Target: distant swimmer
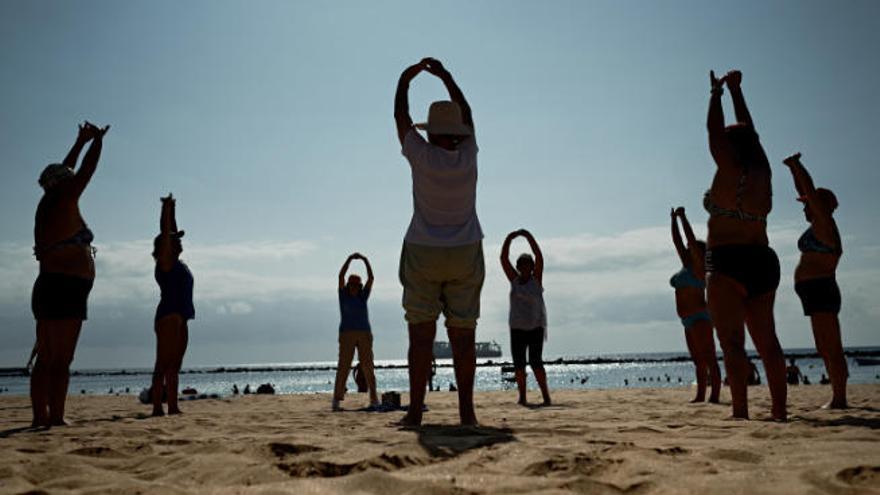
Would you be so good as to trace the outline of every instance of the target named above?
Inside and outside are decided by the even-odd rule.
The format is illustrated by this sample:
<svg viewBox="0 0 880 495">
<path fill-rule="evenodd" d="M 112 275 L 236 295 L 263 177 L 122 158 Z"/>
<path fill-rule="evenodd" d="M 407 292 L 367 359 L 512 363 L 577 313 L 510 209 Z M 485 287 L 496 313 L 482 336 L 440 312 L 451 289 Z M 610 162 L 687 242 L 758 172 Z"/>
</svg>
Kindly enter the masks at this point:
<svg viewBox="0 0 880 495">
<path fill-rule="evenodd" d="M 543 274 L 544 260 L 540 247 L 532 234 L 524 229 L 509 233 L 502 246 L 500 258 L 503 270 L 510 284 L 510 300 L 509 321 L 514 372 L 519 394 L 518 403 L 526 406 L 526 355 L 528 351 L 528 362 L 531 367 L 541 391 L 544 405 L 550 405 L 551 403 L 542 354 L 543 344 L 547 337 L 547 318 L 544 300 Z M 510 243 L 518 236 L 524 237 L 529 244 L 533 254 L 523 253 L 517 259 L 515 268 L 510 262 Z M 581 380 L 582 385 L 587 380 Z"/>
<path fill-rule="evenodd" d="M 810 226 L 798 239 L 798 247 L 801 252 L 800 261 L 795 271 L 795 290 L 801 300 L 804 314 L 810 318 L 816 347 L 824 362 L 832 387 L 832 399 L 826 407 L 838 409 L 847 408 L 846 386 L 848 375 L 847 362 L 843 350 L 841 330 L 838 316 L 841 306 L 841 294 L 836 278 L 836 270 L 842 254 L 842 240 L 833 215 L 838 206 L 837 198 L 830 189 L 816 188 L 809 173 L 800 161 L 800 152 L 785 158 L 784 163 L 790 169 L 800 201 L 804 204 L 804 214 Z"/>
<path fill-rule="evenodd" d="M 373 271 L 368 259 L 360 253 L 353 253 L 346 260 L 340 270 L 338 280 L 338 297 L 340 312 L 340 323 L 338 327 L 338 359 L 333 398 L 331 404 L 331 410 L 341 410 L 340 401 L 344 400 L 347 379 L 355 351 L 357 350 L 360 368 L 370 397 L 370 406 L 376 407 L 380 404 L 377 393 L 373 359 L 373 341 L 367 305 L 374 281 Z M 352 260 L 363 260 L 367 273 L 366 285 L 362 283 L 360 276 L 353 274 L 346 279 L 346 275 Z"/>
<path fill-rule="evenodd" d="M 169 196 L 161 198 L 160 233 L 154 240 L 154 249 L 152 254 L 156 263 L 154 273 L 155 279 L 160 289 L 160 301 L 156 311 L 154 327 L 157 340 L 157 350 L 152 382 L 152 390 L 153 416 L 163 416 L 162 401 L 162 391 L 166 389 L 169 414 L 180 414 L 178 399 L 179 374 L 188 344 L 188 321 L 195 317 L 193 298 L 194 279 L 188 267 L 180 258 L 183 249 L 181 240 L 185 232 L 178 229 L 176 219 L 176 201 L 170 193 Z"/>
<path fill-rule="evenodd" d="M 676 309 L 684 327 L 687 346 L 695 367 L 697 386 L 696 397 L 690 402 L 703 402 L 706 398 L 706 387 L 711 386 L 709 401 L 718 404 L 721 385 L 720 369 L 717 360 L 712 321 L 707 309 L 705 296 L 706 276 L 704 260 L 706 248 L 705 242 L 696 239 L 683 207 L 671 210 L 671 230 L 673 242 L 683 268 L 671 277 L 670 284 L 675 289 Z M 687 247 L 683 243 L 678 224 L 679 220 L 687 240 Z M 667 383 L 671 379 L 667 375 Z"/>
<path fill-rule="evenodd" d="M 790 385 L 799 385 L 804 379 L 804 377 L 794 358 L 791 358 L 787 367 L 786 370 L 787 383 Z"/>
<path fill-rule="evenodd" d="M 780 275 L 778 255 L 769 246 L 767 231 L 767 217 L 772 207 L 771 170 L 741 90 L 742 73 L 734 69 L 718 80 L 710 71 L 711 95 L 707 121 L 710 151 L 717 167 L 710 189 L 704 195 L 704 206 L 709 213 L 706 263 L 709 274 L 707 282 L 708 307 L 723 351 L 732 400 L 733 418 L 749 418 L 747 396 L 748 360 L 746 355 L 744 327 L 748 328 L 751 339 L 763 361 L 771 396 L 771 415 L 776 420 L 785 421 L 787 387 L 785 379 L 785 360 L 776 334 L 773 308 Z M 737 123 L 725 127 L 721 98 L 725 84 L 731 92 Z"/>
<path fill-rule="evenodd" d="M 86 121 L 81 125 L 75 142 L 62 163 L 50 164 L 41 173 L 38 181 L 44 192 L 36 211 L 34 233 L 35 242 L 34 253 L 39 263 L 39 274 L 33 287 L 31 305 L 36 324 L 37 344 L 36 362 L 32 373 L 30 394 L 33 414 L 32 426 L 48 426 L 65 425 L 64 413 L 70 374 L 69 369 L 72 362 L 83 321 L 87 319 L 87 302 L 95 277 L 93 234 L 82 217 L 78 201 L 96 170 L 102 150 L 103 138 L 110 126 L 100 128 Z M 86 144 L 90 146 L 77 170 L 76 165 L 83 148 Z"/>
</svg>

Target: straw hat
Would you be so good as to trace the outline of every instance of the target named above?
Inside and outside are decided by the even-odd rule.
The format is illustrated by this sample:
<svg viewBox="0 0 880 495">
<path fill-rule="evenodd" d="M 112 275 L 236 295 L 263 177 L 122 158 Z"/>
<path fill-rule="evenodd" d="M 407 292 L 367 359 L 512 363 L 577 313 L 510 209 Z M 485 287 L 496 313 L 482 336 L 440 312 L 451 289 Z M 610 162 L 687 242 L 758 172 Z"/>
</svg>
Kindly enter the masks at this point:
<svg viewBox="0 0 880 495">
<path fill-rule="evenodd" d="M 456 102 L 450 101 L 437 101 L 430 104 L 427 123 L 414 124 L 417 128 L 425 130 L 430 134 L 435 134 L 458 135 L 464 136 L 473 134 L 470 127 L 464 124 L 460 107 Z"/>
</svg>

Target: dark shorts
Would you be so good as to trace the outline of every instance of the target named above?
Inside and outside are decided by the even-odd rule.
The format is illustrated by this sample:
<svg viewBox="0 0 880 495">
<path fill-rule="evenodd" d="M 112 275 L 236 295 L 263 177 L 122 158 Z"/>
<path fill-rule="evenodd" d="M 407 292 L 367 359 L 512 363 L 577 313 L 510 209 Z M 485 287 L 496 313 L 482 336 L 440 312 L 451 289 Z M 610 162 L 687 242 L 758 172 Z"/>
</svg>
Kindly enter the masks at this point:
<svg viewBox="0 0 880 495">
<path fill-rule="evenodd" d="M 510 329 L 513 364 L 515 369 L 524 369 L 527 362 L 533 370 L 539 369 L 543 369 L 543 362 L 542 355 L 544 330 L 540 327 L 530 330 Z M 528 348 L 528 362 L 526 359 L 526 352 Z"/>
<path fill-rule="evenodd" d="M 809 316 L 818 313 L 829 313 L 838 314 L 841 307 L 841 294 L 836 279 L 832 277 L 807 280 L 795 283 L 795 290 L 800 298 L 805 316 Z"/>
<path fill-rule="evenodd" d="M 32 295 L 32 311 L 36 320 L 64 320 L 68 319 L 81 320 L 87 320 L 87 300 L 93 285 L 93 280 L 64 274 L 50 273 L 40 273 L 34 285 Z"/>
<path fill-rule="evenodd" d="M 778 287 L 780 279 L 780 267 L 777 255 L 770 247 L 758 245 L 725 245 L 711 248 L 706 255 L 707 271 L 716 272 L 732 278 L 744 287 L 749 298 L 775 291 Z"/>
</svg>

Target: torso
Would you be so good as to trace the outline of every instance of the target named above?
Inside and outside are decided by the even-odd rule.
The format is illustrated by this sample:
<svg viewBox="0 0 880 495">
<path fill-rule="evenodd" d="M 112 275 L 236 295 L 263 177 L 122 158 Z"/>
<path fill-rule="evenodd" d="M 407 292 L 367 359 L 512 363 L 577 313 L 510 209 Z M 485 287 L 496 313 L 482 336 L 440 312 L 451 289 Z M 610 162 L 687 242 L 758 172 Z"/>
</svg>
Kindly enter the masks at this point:
<svg viewBox="0 0 880 495">
<path fill-rule="evenodd" d="M 515 277 L 511 283 L 509 324 L 511 328 L 525 330 L 529 330 L 537 328 L 546 328 L 546 309 L 543 298 L 543 288 L 533 276 L 524 282 Z"/>
<path fill-rule="evenodd" d="M 727 210 L 741 212 L 746 216 L 766 218 L 772 208 L 771 173 L 768 166 L 757 165 L 744 170 L 740 167 L 718 168 L 708 194 L 714 204 Z M 754 219 L 736 218 L 730 216 L 710 214 L 707 243 L 709 248 L 722 245 L 739 244 L 768 245 L 769 243 L 766 232 L 766 222 Z M 745 182 L 741 182 L 745 175 Z"/>
<path fill-rule="evenodd" d="M 795 282 L 800 281 L 823 278 L 834 277 L 835 275 L 837 266 L 842 255 L 842 243 L 835 224 L 834 229 L 834 233 L 836 240 L 836 247 L 826 246 L 813 236 L 813 239 L 808 239 L 811 233 L 812 227 L 806 231 L 804 233 L 799 240 L 799 246 L 801 253 L 800 261 L 795 271 Z M 820 249 L 819 251 L 810 249 L 812 241 L 818 241 Z"/>
<path fill-rule="evenodd" d="M 705 280 L 696 277 L 692 271 L 690 275 L 704 283 L 702 287 L 690 285 L 680 285 L 677 287 L 673 286 L 675 290 L 677 315 L 682 318 L 686 317 L 706 309 L 705 290 Z M 682 275 L 686 268 L 672 276 L 673 280 Z"/>
<path fill-rule="evenodd" d="M 95 269 L 92 249 L 89 244 L 58 244 L 75 235 L 85 227 L 76 199 L 66 195 L 63 191 L 43 196 L 38 205 L 35 217 L 34 237 L 35 241 L 35 251 L 39 252 L 40 273 L 59 273 L 87 279 L 95 279 Z"/>
<path fill-rule="evenodd" d="M 194 318 L 195 314 L 193 303 L 193 295 L 194 279 L 187 265 L 178 259 L 168 272 L 162 272 L 157 264 L 154 274 L 160 289 L 160 300 L 157 310 L 157 318 L 172 313 L 178 313 L 185 320 Z"/>
</svg>

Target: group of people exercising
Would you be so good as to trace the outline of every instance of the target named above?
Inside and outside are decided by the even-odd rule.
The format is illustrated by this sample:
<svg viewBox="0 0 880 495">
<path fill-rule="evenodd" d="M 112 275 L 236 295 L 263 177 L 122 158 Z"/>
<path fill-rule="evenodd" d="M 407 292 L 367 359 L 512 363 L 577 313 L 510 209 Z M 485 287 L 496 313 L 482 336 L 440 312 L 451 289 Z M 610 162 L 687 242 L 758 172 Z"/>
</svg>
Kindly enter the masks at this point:
<svg viewBox="0 0 880 495">
<path fill-rule="evenodd" d="M 421 425 L 427 383 L 430 378 L 437 319 L 443 313 L 451 346 L 461 424 L 477 424 L 472 395 L 476 368 L 475 333 L 485 272 L 482 244 L 483 233 L 476 213 L 477 145 L 471 108 L 448 70 L 436 59 L 426 58 L 402 71 L 393 106 L 398 137 L 412 173 L 413 213 L 401 250 L 399 272 L 409 339 L 408 360 L 410 403 L 401 425 Z M 785 420 L 785 364 L 774 326 L 773 304 L 780 266 L 766 236 L 766 218 L 771 206 L 770 167 L 754 129 L 740 89 L 741 73 L 733 70 L 719 80 L 711 73 L 711 98 L 708 121 L 710 150 L 719 168 L 703 202 L 710 214 L 707 244 L 696 240 L 682 208 L 672 210 L 673 240 L 684 268 L 671 279 L 688 346 L 697 369 L 697 401 L 705 400 L 706 387 L 711 385 L 710 401 L 718 402 L 721 380 L 711 332 L 714 324 L 723 350 L 735 417 L 747 418 L 746 389 L 748 362 L 744 348 L 744 322 L 763 360 L 773 401 L 772 417 Z M 95 277 L 93 235 L 82 218 L 77 202 L 96 169 L 107 129 L 86 122 L 80 126 L 76 142 L 62 163 L 47 166 L 38 180 L 44 191 L 35 218 L 35 254 L 41 267 L 32 294 L 32 310 L 37 323 L 37 361 L 30 381 L 34 426 L 63 425 L 70 366 L 82 324 L 87 317 L 87 299 Z M 795 275 L 797 291 L 812 322 L 817 345 L 830 375 L 834 393 L 831 407 L 846 407 L 846 370 L 837 318 L 841 298 L 833 275 L 842 251 L 840 239 L 832 214 L 838 203 L 830 190 L 815 187 L 796 154 L 783 161 L 791 171 L 811 226 L 798 243 L 803 255 Z M 155 318 L 157 349 L 152 385 L 153 416 L 163 415 L 163 390 L 167 393 L 168 414 L 178 414 L 178 377 L 188 340 L 188 321 L 194 318 L 192 273 L 180 259 L 184 231 L 177 228 L 173 195 L 161 198 L 160 233 L 154 240 L 155 278 L 162 294 Z M 547 339 L 547 318 L 543 295 L 543 255 L 532 233 L 521 229 L 509 234 L 502 245 L 500 263 L 510 284 L 509 325 L 519 404 L 526 404 L 526 362 L 531 366 L 545 403 L 551 403 L 542 357 L 543 342 Z M 341 410 L 347 376 L 356 349 L 373 406 L 378 402 L 372 359 L 372 339 L 367 306 L 374 278 L 368 258 L 356 252 L 347 258 L 339 273 L 339 362 L 331 408 Z M 414 124 L 409 114 L 408 91 L 410 82 L 423 71 L 438 77 L 447 89 L 450 99 L 431 103 L 426 124 Z M 726 85 L 732 95 L 738 123 L 725 128 L 720 99 Z M 520 255 L 511 265 L 510 242 L 522 235 L 534 253 Z M 345 277 L 353 260 L 363 260 L 368 273 L 365 285 L 357 274 Z M 676 225 L 680 219 L 687 242 L 686 248 Z M 77 160 L 86 144 L 90 146 L 77 170 Z"/>
<path fill-rule="evenodd" d="M 675 289 L 677 310 L 684 326 L 688 348 L 695 365 L 697 380 L 696 402 L 704 401 L 707 386 L 711 387 L 709 402 L 718 402 L 721 380 L 712 331 L 714 325 L 722 348 L 732 399 L 733 417 L 748 418 L 747 389 L 749 362 L 745 350 L 744 327 L 748 331 L 763 362 L 772 399 L 771 417 L 778 420 L 786 419 L 786 364 L 775 330 L 773 306 L 780 279 L 780 265 L 767 237 L 767 217 L 772 207 L 771 168 L 758 137 L 741 89 L 742 73 L 734 70 L 719 79 L 710 71 L 711 92 L 708 119 L 709 148 L 717 167 L 711 187 L 705 194 L 703 204 L 709 214 L 707 243 L 696 239 L 682 207 L 674 208 L 671 213 L 673 242 L 683 267 L 669 282 Z M 842 298 L 834 275 L 842 253 L 842 242 L 833 215 L 839 203 L 831 190 L 815 187 L 797 152 L 782 161 L 790 171 L 809 226 L 797 243 L 802 256 L 795 272 L 795 290 L 800 298 L 805 316 L 810 318 L 816 346 L 829 374 L 833 396 L 827 407 L 846 408 L 847 365 L 843 349 L 838 315 Z M 737 122 L 725 127 L 721 98 L 725 87 L 730 91 Z M 686 247 L 679 231 L 679 220 L 687 241 Z"/>
</svg>

